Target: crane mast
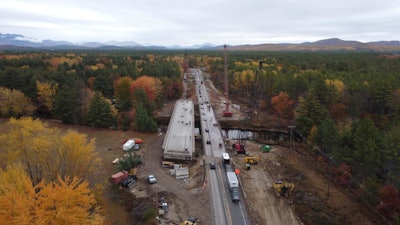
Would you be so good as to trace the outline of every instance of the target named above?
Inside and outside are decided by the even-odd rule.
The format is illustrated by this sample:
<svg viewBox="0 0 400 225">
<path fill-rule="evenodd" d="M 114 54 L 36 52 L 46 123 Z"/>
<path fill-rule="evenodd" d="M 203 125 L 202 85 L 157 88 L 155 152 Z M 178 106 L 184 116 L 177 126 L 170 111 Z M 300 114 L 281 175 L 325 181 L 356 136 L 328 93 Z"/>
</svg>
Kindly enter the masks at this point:
<svg viewBox="0 0 400 225">
<path fill-rule="evenodd" d="M 227 52 L 227 47 L 228 46 L 224 45 L 224 80 L 225 92 L 225 96 L 228 100 L 229 98 L 229 92 L 228 85 L 227 64 L 227 55 L 226 50 Z"/>
<path fill-rule="evenodd" d="M 225 106 L 225 108 L 223 112 L 223 116 L 226 117 L 232 117 L 233 113 L 229 111 L 229 104 L 230 106 L 229 99 L 229 95 L 228 82 L 228 78 L 227 59 L 227 55 L 226 50 L 227 52 L 227 47 L 228 46 L 224 45 L 224 79 L 225 93 L 226 101 L 224 102 Z"/>
</svg>

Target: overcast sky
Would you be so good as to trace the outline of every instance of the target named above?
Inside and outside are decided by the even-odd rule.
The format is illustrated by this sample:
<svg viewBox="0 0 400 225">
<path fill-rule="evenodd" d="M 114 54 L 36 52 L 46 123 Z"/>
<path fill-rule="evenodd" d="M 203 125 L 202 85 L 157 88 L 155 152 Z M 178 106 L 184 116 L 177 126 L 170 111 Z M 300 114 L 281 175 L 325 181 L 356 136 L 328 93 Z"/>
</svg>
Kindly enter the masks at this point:
<svg viewBox="0 0 400 225">
<path fill-rule="evenodd" d="M 234 45 L 245 44 L 280 43 L 298 43 L 337 37 L 344 40 L 354 40 L 364 42 L 384 40 L 400 40 L 400 0 L 252 0 L 124 0 L 62 0 L 0 0 L 0 33 L 15 33 L 39 40 L 47 39 L 56 40 L 63 40 L 75 43 L 91 41 L 132 41 L 142 44 L 165 45 L 186 45 L 210 43 L 219 45 L 224 44 Z"/>
</svg>

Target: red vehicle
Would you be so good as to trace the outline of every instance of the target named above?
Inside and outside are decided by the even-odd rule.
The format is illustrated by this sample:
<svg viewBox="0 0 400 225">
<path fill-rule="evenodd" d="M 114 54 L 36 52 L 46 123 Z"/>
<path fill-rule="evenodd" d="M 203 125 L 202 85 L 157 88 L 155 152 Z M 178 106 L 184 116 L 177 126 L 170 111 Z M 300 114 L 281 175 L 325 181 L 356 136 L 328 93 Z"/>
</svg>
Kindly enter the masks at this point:
<svg viewBox="0 0 400 225">
<path fill-rule="evenodd" d="M 233 116 L 233 112 L 227 111 L 223 111 L 223 116 L 226 117 L 232 117 Z"/>
<path fill-rule="evenodd" d="M 234 152 L 238 154 L 246 154 L 245 147 L 245 145 L 239 142 L 236 142 L 232 147 Z"/>
<path fill-rule="evenodd" d="M 113 184 L 118 184 L 126 178 L 128 177 L 128 172 L 126 171 L 123 171 L 116 173 L 110 176 L 110 182 Z"/>
</svg>

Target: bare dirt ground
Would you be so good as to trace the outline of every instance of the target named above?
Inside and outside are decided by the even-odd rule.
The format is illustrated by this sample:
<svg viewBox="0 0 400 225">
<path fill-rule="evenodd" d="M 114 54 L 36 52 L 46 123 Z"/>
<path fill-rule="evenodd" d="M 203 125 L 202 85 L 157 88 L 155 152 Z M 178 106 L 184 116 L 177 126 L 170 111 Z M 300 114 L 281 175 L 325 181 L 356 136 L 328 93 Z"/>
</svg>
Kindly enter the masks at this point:
<svg viewBox="0 0 400 225">
<path fill-rule="evenodd" d="M 149 207 L 158 208 L 158 201 L 163 197 L 168 205 L 168 212 L 159 216 L 159 221 L 155 218 L 151 224 L 157 224 L 174 225 L 178 224 L 191 216 L 199 218 L 202 224 L 212 224 L 209 215 L 211 215 L 209 192 L 207 188 L 203 188 L 204 174 L 204 166 L 201 165 L 202 148 L 199 147 L 201 143 L 196 143 L 196 159 L 191 162 L 180 162 L 182 167 L 189 167 L 190 175 L 190 179 L 180 180 L 170 175 L 170 169 L 161 167 L 162 153 L 161 149 L 164 138 L 164 130 L 156 134 L 148 134 L 135 132 L 93 128 L 85 126 L 63 124 L 56 121 L 44 121 L 51 127 L 56 127 L 62 130 L 66 130 L 71 129 L 87 135 L 88 139 L 96 138 L 96 149 L 101 161 L 95 175 L 90 180 L 93 187 L 101 186 L 100 190 L 103 190 L 103 198 L 99 200 L 102 202 L 104 214 L 106 218 L 106 224 L 133 225 L 145 224 L 141 219 Z M 144 163 L 137 168 L 137 173 L 138 179 L 131 188 L 123 188 L 119 186 L 114 186 L 109 183 L 109 176 L 118 171 L 112 163 L 115 158 L 121 157 L 126 153 L 122 151 L 122 146 L 125 140 L 130 138 L 142 138 L 144 142 L 141 147 L 135 154 L 140 155 Z M 157 183 L 152 185 L 147 182 L 147 175 L 153 174 L 157 179 Z M 1 119 L 0 124 L 8 121 L 5 119 Z"/>
</svg>

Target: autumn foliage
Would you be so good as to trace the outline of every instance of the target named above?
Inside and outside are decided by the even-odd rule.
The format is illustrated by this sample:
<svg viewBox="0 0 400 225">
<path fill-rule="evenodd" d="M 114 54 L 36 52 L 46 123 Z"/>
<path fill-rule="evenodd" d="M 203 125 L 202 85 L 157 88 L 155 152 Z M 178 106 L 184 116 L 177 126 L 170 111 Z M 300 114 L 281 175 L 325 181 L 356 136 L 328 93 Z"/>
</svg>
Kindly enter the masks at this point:
<svg viewBox="0 0 400 225">
<path fill-rule="evenodd" d="M 336 180 L 336 181 L 338 184 L 346 186 L 351 184 L 351 167 L 349 164 L 345 163 L 341 163 L 338 167 L 333 170 Z"/>
<path fill-rule="evenodd" d="M 37 94 L 37 99 L 40 105 L 44 107 L 48 110 L 50 111 L 53 109 L 55 97 L 58 85 L 56 84 L 52 84 L 48 82 L 42 82 L 38 81 L 36 82 Z"/>
<path fill-rule="evenodd" d="M 135 93 L 135 90 L 140 89 L 140 88 L 144 90 L 146 94 L 147 98 L 148 99 L 146 99 L 149 104 L 153 104 L 157 98 L 158 97 L 159 97 L 162 92 L 162 86 L 161 81 L 157 78 L 152 77 L 148 76 L 141 76 L 132 82 L 130 88 L 130 92 L 131 94 Z"/>
<path fill-rule="evenodd" d="M 52 181 L 56 181 L 60 175 L 63 179 L 66 177 L 76 177 L 85 178 L 93 169 L 98 160 L 97 156 L 94 152 L 95 142 L 94 138 L 88 141 L 85 135 L 79 133 L 71 130 L 65 133 L 57 129 L 48 127 L 42 122 L 29 117 L 25 117 L 18 120 L 12 119 L 6 124 L 8 131 L 0 135 L 0 145 L 3 149 L 0 153 L 0 165 L 6 166 L 8 162 L 19 162 L 24 168 L 34 184 L 38 184 L 43 180 Z"/>
<path fill-rule="evenodd" d="M 28 116 L 33 114 L 36 108 L 33 104 L 31 100 L 31 99 L 24 95 L 21 91 L 17 90 L 10 89 L 2 87 L 0 87 L 0 116 L 5 117 L 13 117 Z"/>
<path fill-rule="evenodd" d="M 90 190 L 87 182 L 81 180 L 76 177 L 65 177 L 65 179 L 58 177 L 56 181 L 48 183 L 42 182 L 33 186 L 29 177 L 21 166 L 17 164 L 9 167 L 4 171 L 0 171 L 0 208 L 0 225 L 38 225 L 46 224 L 50 225 L 67 224 L 102 224 L 102 217 L 94 211 L 96 201 L 94 196 Z"/>
<path fill-rule="evenodd" d="M 292 116 L 292 112 L 291 110 L 294 103 L 294 101 L 289 98 L 288 94 L 284 93 L 285 92 L 280 92 L 279 95 L 272 97 L 271 102 L 274 109 L 279 115 L 280 117 L 285 118 L 289 118 Z"/>
<path fill-rule="evenodd" d="M 396 216 L 398 217 L 398 215 L 400 212 L 400 197 L 399 193 L 397 189 L 391 185 L 386 185 L 379 189 L 379 193 L 378 194 L 381 201 L 379 205 L 377 207 L 378 210 L 388 218 L 392 218 Z"/>
</svg>

